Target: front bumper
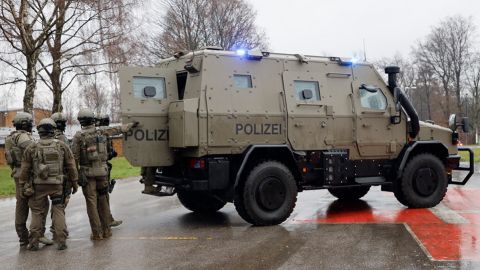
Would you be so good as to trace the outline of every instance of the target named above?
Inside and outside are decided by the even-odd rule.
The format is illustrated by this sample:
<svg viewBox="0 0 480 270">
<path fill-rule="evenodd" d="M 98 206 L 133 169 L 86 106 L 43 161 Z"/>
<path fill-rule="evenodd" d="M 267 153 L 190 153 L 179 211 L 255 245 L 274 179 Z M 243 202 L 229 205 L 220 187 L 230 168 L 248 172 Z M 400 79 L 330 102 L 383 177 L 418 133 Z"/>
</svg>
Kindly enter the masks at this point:
<svg viewBox="0 0 480 270">
<path fill-rule="evenodd" d="M 462 181 L 455 181 L 451 180 L 450 179 L 449 184 L 461 185 L 465 185 L 469 180 L 473 174 L 474 172 L 474 154 L 473 152 L 470 148 L 460 147 L 458 149 L 459 152 L 468 152 L 469 156 L 468 167 L 464 167 L 460 166 L 460 156 L 458 155 L 453 155 L 448 157 L 447 160 L 447 166 L 448 166 L 453 170 L 464 171 L 468 171 L 468 173 L 464 178 Z"/>
</svg>

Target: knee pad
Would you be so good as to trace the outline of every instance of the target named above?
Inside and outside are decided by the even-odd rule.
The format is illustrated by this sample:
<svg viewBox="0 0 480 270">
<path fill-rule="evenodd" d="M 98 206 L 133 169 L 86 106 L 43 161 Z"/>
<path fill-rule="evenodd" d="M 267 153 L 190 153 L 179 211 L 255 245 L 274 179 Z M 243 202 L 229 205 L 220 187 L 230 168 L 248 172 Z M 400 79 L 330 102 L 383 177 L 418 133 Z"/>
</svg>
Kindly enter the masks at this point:
<svg viewBox="0 0 480 270">
<path fill-rule="evenodd" d="M 63 197 L 62 195 L 59 195 L 55 196 L 51 196 L 50 199 L 52 203 L 52 205 L 56 205 L 64 203 L 63 202 Z"/>
</svg>

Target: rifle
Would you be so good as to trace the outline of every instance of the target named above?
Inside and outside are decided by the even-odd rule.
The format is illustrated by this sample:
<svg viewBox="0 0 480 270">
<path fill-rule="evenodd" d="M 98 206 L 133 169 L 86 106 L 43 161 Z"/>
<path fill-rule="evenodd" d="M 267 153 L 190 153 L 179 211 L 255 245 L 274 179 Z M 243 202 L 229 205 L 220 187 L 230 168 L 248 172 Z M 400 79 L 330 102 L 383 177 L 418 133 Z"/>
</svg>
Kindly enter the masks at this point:
<svg viewBox="0 0 480 270">
<path fill-rule="evenodd" d="M 81 166 L 78 170 L 79 176 L 78 185 L 82 187 L 88 186 L 87 185 L 88 181 L 85 173 L 85 169 L 82 167 Z"/>
<path fill-rule="evenodd" d="M 67 180 L 65 176 L 64 178 L 63 185 L 63 191 L 61 200 L 61 204 L 65 204 L 66 198 L 71 195 L 71 187 L 67 184 Z"/>
<path fill-rule="evenodd" d="M 107 162 L 108 172 L 108 192 L 111 193 L 112 193 L 116 183 L 116 180 L 114 179 L 110 179 L 111 172 L 112 168 L 112 164 L 109 162 Z"/>
</svg>

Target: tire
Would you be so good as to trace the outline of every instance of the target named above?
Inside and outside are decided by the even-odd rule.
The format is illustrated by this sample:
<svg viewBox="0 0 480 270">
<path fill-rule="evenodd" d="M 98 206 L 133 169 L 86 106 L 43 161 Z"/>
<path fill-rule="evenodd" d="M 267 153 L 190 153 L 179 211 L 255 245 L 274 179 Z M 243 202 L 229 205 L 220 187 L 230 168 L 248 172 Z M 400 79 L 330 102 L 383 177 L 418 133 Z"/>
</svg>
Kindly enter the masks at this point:
<svg viewBox="0 0 480 270">
<path fill-rule="evenodd" d="M 275 161 L 266 161 L 261 163 L 252 169 L 244 183 L 236 191 L 234 203 L 239 214 L 243 218 L 248 222 L 258 226 L 275 225 L 280 224 L 288 218 L 295 207 L 297 196 L 297 185 L 292 173 L 286 166 L 279 162 Z"/>
<path fill-rule="evenodd" d="M 350 201 L 358 200 L 359 199 L 366 195 L 370 189 L 370 186 L 361 186 L 357 187 L 337 188 L 332 189 L 328 189 L 331 195 L 332 195 L 339 199 L 339 200 Z"/>
<path fill-rule="evenodd" d="M 182 205 L 189 210 L 198 213 L 212 213 L 216 212 L 225 206 L 226 202 L 220 199 L 209 193 L 203 192 L 194 191 L 178 190 L 177 196 Z"/>
<path fill-rule="evenodd" d="M 400 182 L 394 184 L 394 193 L 399 202 L 411 208 L 428 208 L 433 207 L 442 201 L 447 191 L 448 181 L 444 166 L 441 160 L 432 154 L 425 153 L 412 157 L 405 167 L 401 178 L 396 180 Z"/>
</svg>

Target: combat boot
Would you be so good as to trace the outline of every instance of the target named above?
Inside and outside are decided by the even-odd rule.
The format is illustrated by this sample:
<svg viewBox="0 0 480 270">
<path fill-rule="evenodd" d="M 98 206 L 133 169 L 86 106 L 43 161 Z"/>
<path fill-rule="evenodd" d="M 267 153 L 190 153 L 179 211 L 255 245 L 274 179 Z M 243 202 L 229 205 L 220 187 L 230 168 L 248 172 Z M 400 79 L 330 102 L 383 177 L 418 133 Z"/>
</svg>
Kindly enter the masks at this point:
<svg viewBox="0 0 480 270">
<path fill-rule="evenodd" d="M 124 222 L 121 220 L 113 220 L 110 225 L 110 227 L 116 227 L 122 224 Z"/>
<path fill-rule="evenodd" d="M 103 236 L 104 239 L 109 238 L 113 235 L 112 234 L 111 230 L 107 230 L 109 231 L 104 231 Z"/>
<path fill-rule="evenodd" d="M 45 245 L 52 245 L 54 242 L 53 241 L 49 239 L 44 236 L 42 237 L 41 237 L 37 240 L 41 243 Z"/>
<path fill-rule="evenodd" d="M 145 185 L 144 190 L 141 192 L 144 194 L 155 194 L 157 191 L 156 187 L 152 185 Z"/>
<path fill-rule="evenodd" d="M 57 243 L 57 250 L 63 250 L 67 249 L 67 246 L 65 242 L 61 242 L 63 243 Z"/>
<path fill-rule="evenodd" d="M 103 240 L 103 236 L 102 235 L 92 234 L 90 237 L 90 239 L 95 241 L 98 240 Z"/>
<path fill-rule="evenodd" d="M 37 244 L 28 244 L 27 246 L 27 250 L 34 251 L 38 251 L 39 249 L 39 245 Z"/>
</svg>

